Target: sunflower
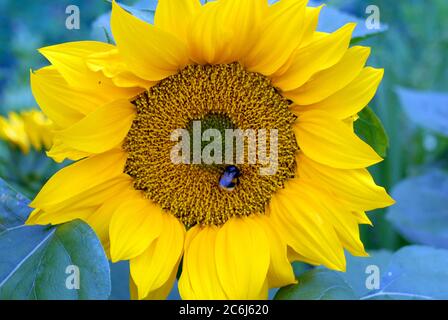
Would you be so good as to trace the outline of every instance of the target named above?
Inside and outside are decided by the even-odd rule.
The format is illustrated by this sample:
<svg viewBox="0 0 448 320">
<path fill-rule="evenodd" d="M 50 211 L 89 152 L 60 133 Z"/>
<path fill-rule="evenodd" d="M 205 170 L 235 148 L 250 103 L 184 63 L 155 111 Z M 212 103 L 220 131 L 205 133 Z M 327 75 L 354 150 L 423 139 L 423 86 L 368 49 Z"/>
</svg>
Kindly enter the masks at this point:
<svg viewBox="0 0 448 320">
<path fill-rule="evenodd" d="M 31 73 L 32 91 L 41 108 L 57 127 L 50 155 L 58 161 L 68 158 L 77 162 L 61 170 L 50 179 L 30 205 L 35 209 L 27 222 L 34 224 L 58 224 L 75 219 L 83 219 L 95 230 L 112 262 L 130 259 L 130 277 L 133 296 L 140 299 L 166 298 L 182 263 L 178 289 L 183 299 L 266 299 L 270 288 L 284 286 L 296 282 L 290 262 L 296 260 L 337 270 L 345 271 L 344 249 L 357 256 L 366 256 L 358 231 L 359 224 L 371 224 L 364 211 L 391 205 L 393 201 L 382 187 L 377 186 L 365 168 L 382 160 L 371 147 L 358 138 L 353 131 L 353 121 L 374 95 L 383 75 L 383 70 L 364 66 L 371 50 L 362 46 L 349 47 L 354 24 L 348 24 L 331 34 L 315 31 L 321 7 L 312 8 L 303 0 L 282 0 L 272 5 L 265 0 L 219 0 L 202 5 L 198 0 L 159 0 L 154 25 L 143 22 L 112 2 L 111 26 L 116 45 L 92 41 L 65 43 L 39 49 L 52 65 Z M 220 165 L 173 163 L 170 156 L 174 143 L 170 138 L 173 131 L 181 128 L 191 131 L 194 121 L 201 121 L 204 129 L 278 129 L 277 171 L 270 175 L 259 175 L 259 164 L 241 164 L 239 181 L 232 192 L 218 187 L 224 168 Z"/>
<path fill-rule="evenodd" d="M 28 154 L 31 148 L 37 151 L 44 149 L 50 149 L 52 142 L 52 123 L 41 111 L 32 109 L 30 110 L 19 112 L 10 112 L 7 117 L 0 117 L 0 138 L 18 147 L 24 154 Z"/>
</svg>

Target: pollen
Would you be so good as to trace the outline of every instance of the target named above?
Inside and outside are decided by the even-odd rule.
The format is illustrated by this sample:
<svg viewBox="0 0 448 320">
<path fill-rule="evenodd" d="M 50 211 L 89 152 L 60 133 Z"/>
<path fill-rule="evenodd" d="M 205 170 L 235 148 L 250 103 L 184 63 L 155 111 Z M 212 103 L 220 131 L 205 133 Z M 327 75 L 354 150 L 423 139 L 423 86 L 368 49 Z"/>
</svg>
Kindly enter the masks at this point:
<svg viewBox="0 0 448 320">
<path fill-rule="evenodd" d="M 296 168 L 295 155 L 298 149 L 292 126 L 296 118 L 290 110 L 290 102 L 280 94 L 267 77 L 257 73 L 247 71 L 238 63 L 217 65 L 189 65 L 178 73 L 163 80 L 138 96 L 132 101 L 137 109 L 137 115 L 122 147 L 129 153 L 124 172 L 134 178 L 134 188 L 143 192 L 145 196 L 178 218 L 187 228 L 196 225 L 222 225 L 232 216 L 248 216 L 252 214 L 265 212 L 265 208 L 274 192 L 279 188 L 283 188 L 285 181 L 294 177 Z M 171 135 L 174 130 L 184 129 L 191 132 L 192 121 L 203 121 L 202 130 L 213 128 L 221 132 L 226 129 L 256 130 L 278 130 L 278 146 L 277 167 L 275 173 L 268 175 L 260 175 L 260 168 L 264 166 L 261 162 L 251 163 L 245 161 L 237 165 L 241 174 L 237 185 L 231 193 L 219 187 L 220 178 L 224 172 L 225 165 L 209 165 L 189 163 L 173 163 L 170 156 L 172 148 L 178 143 L 171 140 Z M 257 148 L 261 142 L 257 138 Z M 268 155 L 270 153 L 268 140 Z"/>
</svg>

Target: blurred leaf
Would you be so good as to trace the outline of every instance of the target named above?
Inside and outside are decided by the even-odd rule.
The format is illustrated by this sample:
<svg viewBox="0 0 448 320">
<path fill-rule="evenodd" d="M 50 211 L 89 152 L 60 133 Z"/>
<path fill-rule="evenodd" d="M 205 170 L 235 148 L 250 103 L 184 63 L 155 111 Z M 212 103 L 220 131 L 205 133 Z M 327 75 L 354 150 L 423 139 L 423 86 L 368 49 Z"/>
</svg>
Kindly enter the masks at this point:
<svg viewBox="0 0 448 320">
<path fill-rule="evenodd" d="M 138 2 L 131 6 L 120 3 L 119 4 L 121 7 L 136 17 L 142 20 L 152 24 L 154 23 L 154 16 L 158 1 L 156 0 L 143 0 Z M 110 25 L 111 13 L 112 12 L 108 12 L 99 16 L 92 24 L 91 37 L 96 40 L 109 43 L 114 43 L 114 40 Z M 112 2 L 108 0 L 107 1 L 111 3 Z"/>
<path fill-rule="evenodd" d="M 401 182 L 392 189 L 392 196 L 398 202 L 390 208 L 389 207 L 387 218 L 402 235 L 410 241 L 421 244 L 430 245 L 442 248 L 448 249 L 448 174 L 436 169 L 434 169 L 421 176 L 409 178 Z"/>
<path fill-rule="evenodd" d="M 306 271 L 301 273 L 298 278 L 299 284 L 281 288 L 276 298 L 277 299 L 329 300 L 334 299 L 358 299 L 370 292 L 365 286 L 366 272 L 366 267 L 370 265 L 377 265 L 382 271 L 387 266 L 391 253 L 383 250 L 371 252 L 370 257 L 354 257 L 346 253 L 347 265 L 347 272 L 343 273 L 330 270 L 323 267 L 318 267 L 310 271 Z M 302 287 L 305 283 L 306 287 Z"/>
<path fill-rule="evenodd" d="M 352 43 L 361 41 L 367 38 L 380 33 L 387 31 L 388 27 L 385 23 L 381 23 L 378 29 L 371 29 L 367 28 L 365 21 L 369 14 L 366 14 L 365 18 L 360 18 L 331 7 L 325 6 L 322 10 L 320 15 L 317 29 L 318 31 L 331 33 L 348 23 L 355 22 L 357 25 L 353 33 L 352 38 Z M 316 1 L 310 1 L 308 5 L 315 7 L 320 4 Z"/>
<path fill-rule="evenodd" d="M 16 193 L 0 179 L 0 189 L 2 193 L 0 199 L 0 217 L 2 225 L 0 232 L 0 300 L 13 299 L 107 299 L 110 293 L 110 275 L 108 261 L 101 244 L 90 227 L 80 221 L 75 221 L 54 227 L 44 226 L 27 226 L 23 224 L 30 210 L 27 206 L 28 200 Z M 68 266 L 75 266 L 79 268 L 80 282 L 79 289 L 71 290 L 66 287 L 66 281 L 72 274 L 69 270 L 66 274 Z"/>
<path fill-rule="evenodd" d="M 329 300 L 356 299 L 353 291 L 347 283 L 343 279 L 340 274 L 330 270 L 322 268 L 317 268 L 304 273 L 298 277 L 299 284 L 285 287 L 279 290 L 275 297 L 278 300 Z"/>
<path fill-rule="evenodd" d="M 296 277 L 299 276 L 305 272 L 308 271 L 313 268 L 311 265 L 301 262 L 296 261 L 292 263 L 293 270 Z"/>
<path fill-rule="evenodd" d="M 110 278 L 108 262 L 100 243 L 91 229 L 79 220 L 52 228 L 40 226 L 21 226 L 9 229 L 0 233 L 0 299 L 61 299 L 65 300 L 72 299 L 107 299 L 110 293 Z M 70 289 L 66 288 L 66 282 L 71 273 L 66 271 L 69 266 L 79 267 L 80 281 L 79 289 Z"/>
<path fill-rule="evenodd" d="M 372 257 L 347 257 L 347 269 L 346 273 L 334 271 L 321 267 L 306 272 L 298 277 L 299 284 L 281 288 L 277 294 L 275 299 L 295 299 L 314 300 L 337 299 L 359 299 L 363 300 L 374 299 L 448 299 L 448 271 L 445 267 L 448 263 L 448 250 L 434 248 L 422 246 L 407 246 L 393 254 L 383 251 L 372 252 Z M 379 272 L 379 289 L 368 289 L 366 285 L 367 279 L 373 274 L 366 268 L 370 266 L 377 267 Z"/>
<path fill-rule="evenodd" d="M 359 118 L 354 124 L 355 132 L 367 143 L 383 158 L 387 156 L 387 150 L 389 146 L 389 142 L 387 134 L 380 120 L 373 111 L 370 107 L 366 107 L 358 114 Z"/>
<path fill-rule="evenodd" d="M 371 289 L 366 288 L 366 280 L 369 275 L 366 271 L 368 267 L 373 265 L 378 267 L 380 271 L 386 270 L 393 253 L 387 250 L 379 250 L 370 252 L 370 257 L 355 257 L 351 255 L 346 255 L 347 263 L 347 272 L 343 273 L 340 273 L 342 277 L 350 286 L 354 292 L 357 297 L 362 297 L 371 293 Z"/>
<path fill-rule="evenodd" d="M 123 4 L 123 3 L 118 2 L 119 5 L 134 16 L 140 19 L 149 23 L 153 24 L 154 20 L 154 16 L 158 1 L 156 0 L 141 0 L 143 1 L 138 1 L 133 5 L 132 6 Z M 110 0 L 106 0 L 110 3 L 112 3 L 112 1 Z"/>
<path fill-rule="evenodd" d="M 28 206 L 29 202 L 30 201 L 7 185 L 4 181 L 0 179 L 0 234 L 5 231 L 9 228 L 16 227 L 23 224 L 32 210 Z"/>
<path fill-rule="evenodd" d="M 113 38 L 110 24 L 111 12 L 109 12 L 99 16 L 92 24 L 91 31 L 91 35 L 92 39 L 103 42 L 111 43 L 115 43 Z"/>
<path fill-rule="evenodd" d="M 144 7 L 136 6 L 137 5 L 132 6 L 124 5 L 125 4 L 120 4 L 121 7 L 130 13 L 134 16 L 140 19 L 149 23 L 153 24 L 154 20 L 155 8 L 152 8 L 148 6 Z"/>
<path fill-rule="evenodd" d="M 394 254 L 391 258 L 387 269 L 381 272 L 381 287 L 378 291 L 362 298 L 365 299 L 415 299 L 419 300 L 440 299 L 448 299 L 448 270 L 446 266 L 448 263 L 448 250 L 434 248 L 422 246 L 409 246 L 401 249 Z"/>
<path fill-rule="evenodd" d="M 130 298 L 129 277 L 130 273 L 129 266 L 129 261 L 122 261 L 115 263 L 110 263 L 111 277 L 111 281 L 112 287 L 111 294 L 109 298 L 111 300 L 129 300 Z"/>
<path fill-rule="evenodd" d="M 398 88 L 397 93 L 400 99 L 401 105 L 403 109 L 409 118 L 411 120 L 416 124 L 429 130 L 434 131 L 445 136 L 448 136 L 448 94 L 435 92 L 421 92 L 404 88 Z"/>
<path fill-rule="evenodd" d="M 0 140 L 0 178 L 4 179 L 15 189 L 26 196 L 31 198 L 34 197 L 48 179 L 50 177 L 57 171 L 69 163 L 68 161 L 60 164 L 47 157 L 44 151 L 40 151 L 30 150 L 29 154 L 24 154 L 15 146 Z"/>
</svg>

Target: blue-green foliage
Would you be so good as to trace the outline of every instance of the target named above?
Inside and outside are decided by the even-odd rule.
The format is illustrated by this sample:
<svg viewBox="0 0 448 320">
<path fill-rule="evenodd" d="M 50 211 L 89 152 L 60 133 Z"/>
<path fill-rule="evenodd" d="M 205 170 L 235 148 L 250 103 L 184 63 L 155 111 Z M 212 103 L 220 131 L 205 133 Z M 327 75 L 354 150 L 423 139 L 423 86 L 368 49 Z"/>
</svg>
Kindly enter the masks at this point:
<svg viewBox="0 0 448 320">
<path fill-rule="evenodd" d="M 394 253 L 383 251 L 374 251 L 369 258 L 347 256 L 347 269 L 345 273 L 334 271 L 321 267 L 302 273 L 298 278 L 299 284 L 285 287 L 279 290 L 275 299 L 327 300 L 335 300 L 348 299 L 352 300 L 385 299 L 401 300 L 406 299 L 419 300 L 448 299 L 448 271 L 445 266 L 448 262 L 448 250 L 434 248 L 422 246 L 407 246 Z"/>
<path fill-rule="evenodd" d="M 107 299 L 110 294 L 110 274 L 108 261 L 100 242 L 91 228 L 81 221 L 75 221 L 57 226 L 28 226 L 23 224 L 31 211 L 28 205 L 28 200 L 16 192 L 0 180 L 0 300 L 17 299 Z M 79 281 L 69 278 L 79 271 Z M 70 268 L 78 268 L 75 272 Z"/>
</svg>

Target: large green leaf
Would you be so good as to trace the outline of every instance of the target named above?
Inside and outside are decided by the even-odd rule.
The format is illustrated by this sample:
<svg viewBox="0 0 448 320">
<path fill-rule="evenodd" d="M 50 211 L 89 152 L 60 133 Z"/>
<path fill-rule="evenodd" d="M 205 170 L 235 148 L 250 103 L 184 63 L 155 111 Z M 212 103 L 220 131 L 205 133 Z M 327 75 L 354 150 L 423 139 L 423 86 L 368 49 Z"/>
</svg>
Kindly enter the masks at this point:
<svg viewBox="0 0 448 320">
<path fill-rule="evenodd" d="M 448 262 L 448 250 L 434 248 L 422 246 L 407 246 L 392 254 L 385 251 L 373 252 L 369 258 L 347 257 L 347 272 L 343 273 L 330 270 L 320 267 L 304 273 L 298 277 L 299 283 L 280 289 L 275 299 L 302 299 L 306 300 L 341 299 L 359 299 L 363 300 L 376 299 L 448 299 L 448 270 L 446 266 Z M 373 266 L 378 271 L 379 289 L 372 289 L 367 285 Z"/>
<path fill-rule="evenodd" d="M 414 123 L 427 129 L 445 136 L 448 136 L 448 93 L 432 92 L 424 92 L 403 88 L 398 88 L 397 91 L 403 109 L 410 120 L 414 122 Z"/>
<path fill-rule="evenodd" d="M 0 236 L 0 300 L 11 299 L 107 299 L 110 293 L 110 274 L 108 261 L 101 244 L 90 227 L 80 221 L 75 221 L 55 227 L 45 226 L 27 226 L 23 224 L 30 210 L 27 206 L 28 200 L 16 193 L 0 179 L 0 219 L 1 223 Z M 79 270 L 79 289 L 70 285 L 77 270 Z"/>
<path fill-rule="evenodd" d="M 130 300 L 130 295 L 129 278 L 130 272 L 129 265 L 129 261 L 122 261 L 115 263 L 110 263 L 111 277 L 111 281 L 112 287 L 111 294 L 109 298 L 111 300 Z"/>
<path fill-rule="evenodd" d="M 278 291 L 274 299 L 283 300 L 337 300 L 356 299 L 355 295 L 352 289 L 344 280 L 341 275 L 327 269 L 321 268 L 317 268 L 304 273 L 298 277 L 299 285 L 291 285 L 283 288 Z"/>
<path fill-rule="evenodd" d="M 389 144 L 388 137 L 384 128 L 380 120 L 373 111 L 370 107 L 366 107 L 358 114 L 359 118 L 354 124 L 355 132 L 367 143 L 382 157 L 386 157 Z"/>
<path fill-rule="evenodd" d="M 370 257 L 365 258 L 361 257 L 355 257 L 347 254 L 347 271 L 344 273 L 339 273 L 341 276 L 349 285 L 354 292 L 357 297 L 362 297 L 372 293 L 371 289 L 367 288 L 366 283 L 367 277 L 369 274 L 365 273 L 369 266 L 377 266 L 380 271 L 386 271 L 393 253 L 386 250 L 380 250 L 371 252 Z"/>
<path fill-rule="evenodd" d="M 388 209 L 387 218 L 402 235 L 411 242 L 433 246 L 448 249 L 448 173 L 435 169 L 421 176 L 409 178 L 402 181 L 392 189 L 392 196 L 396 200 L 396 204 Z"/>
<path fill-rule="evenodd" d="M 8 228 L 15 227 L 23 224 L 26 219 L 32 210 L 28 206 L 29 200 L 14 190 L 0 179 L 0 234 Z"/>
<path fill-rule="evenodd" d="M 381 283 L 381 288 L 377 291 L 361 298 L 363 299 L 415 299 L 420 300 L 443 299 L 448 299 L 448 270 L 446 267 L 448 263 L 448 250 L 434 248 L 423 246 L 408 246 L 397 251 L 391 258 L 388 266 L 386 270 L 382 272 Z"/>
</svg>

